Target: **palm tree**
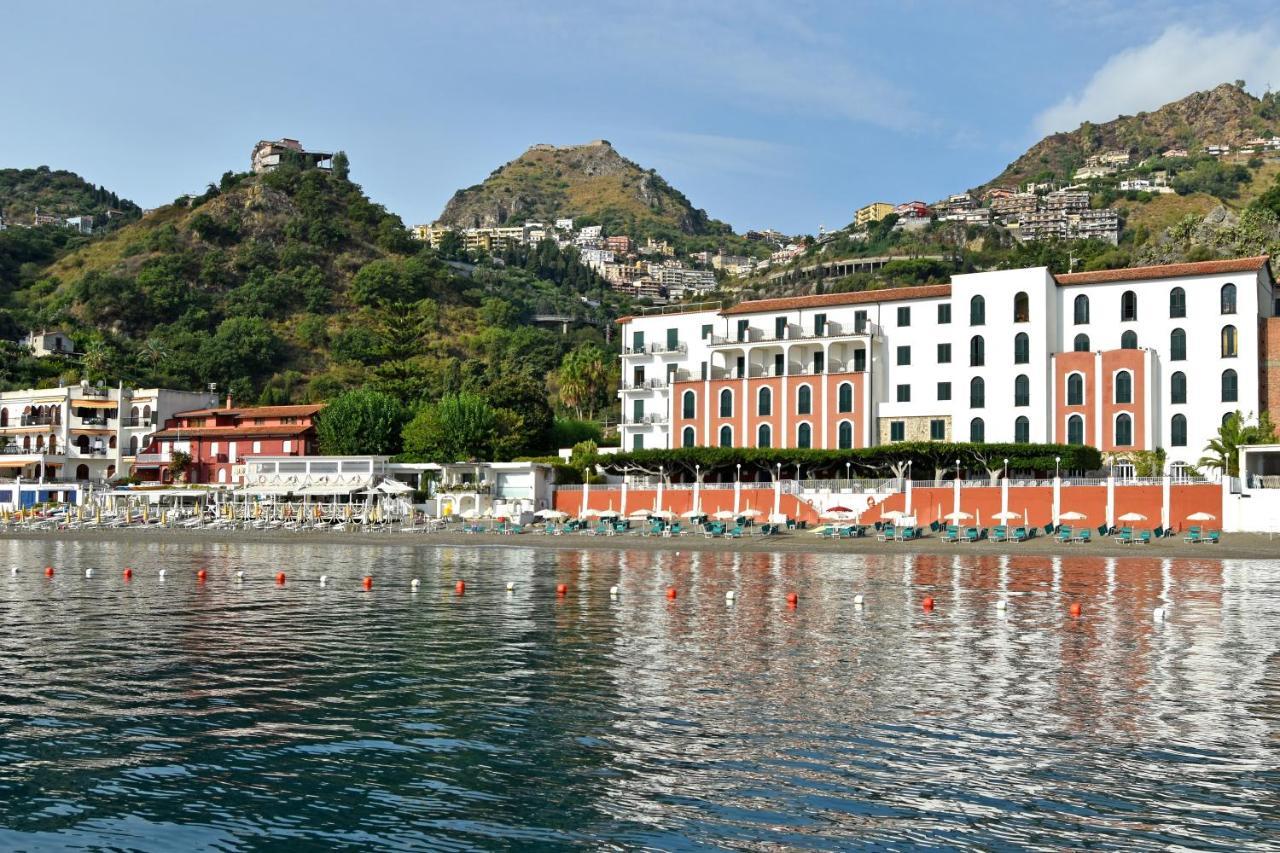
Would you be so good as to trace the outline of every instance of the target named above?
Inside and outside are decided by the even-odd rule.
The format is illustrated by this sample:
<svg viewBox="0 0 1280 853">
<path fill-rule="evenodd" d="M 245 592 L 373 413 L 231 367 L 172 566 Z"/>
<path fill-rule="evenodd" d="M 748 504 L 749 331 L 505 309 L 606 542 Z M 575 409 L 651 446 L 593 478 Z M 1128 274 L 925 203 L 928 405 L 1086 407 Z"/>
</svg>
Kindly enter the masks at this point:
<svg viewBox="0 0 1280 853">
<path fill-rule="evenodd" d="M 93 381 L 100 381 L 110 373 L 112 364 L 112 355 L 109 349 L 100 341 L 94 341 L 87 345 L 81 357 L 81 363 L 87 378 Z"/>
<path fill-rule="evenodd" d="M 147 361 L 153 370 L 157 369 L 160 363 L 168 357 L 168 352 L 163 341 L 154 337 L 149 337 L 141 346 L 139 350 L 140 355 Z"/>
<path fill-rule="evenodd" d="M 1232 477 L 1239 476 L 1239 447 L 1248 445 L 1268 443 L 1275 440 L 1275 428 L 1271 421 L 1268 413 L 1263 412 L 1256 422 L 1250 424 L 1238 410 L 1228 417 L 1220 427 L 1217 436 L 1204 447 L 1205 454 L 1196 465 L 1202 468 L 1210 468 Z"/>
</svg>

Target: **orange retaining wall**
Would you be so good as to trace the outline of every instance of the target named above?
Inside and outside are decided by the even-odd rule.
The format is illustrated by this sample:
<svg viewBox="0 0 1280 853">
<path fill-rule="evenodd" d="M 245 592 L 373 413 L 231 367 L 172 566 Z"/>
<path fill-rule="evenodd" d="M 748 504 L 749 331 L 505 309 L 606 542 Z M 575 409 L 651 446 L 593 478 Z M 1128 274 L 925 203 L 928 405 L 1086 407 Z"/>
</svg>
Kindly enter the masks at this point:
<svg viewBox="0 0 1280 853">
<path fill-rule="evenodd" d="M 661 508 L 655 506 L 657 495 L 656 489 L 628 488 L 625 512 L 629 513 L 642 508 L 650 509 L 659 508 L 680 514 L 693 509 L 693 491 L 688 489 L 664 489 Z M 760 511 L 762 520 L 772 513 L 775 494 L 773 488 L 745 487 L 741 491 L 739 510 L 753 508 Z M 590 491 L 590 508 L 601 510 L 611 509 L 622 512 L 622 488 L 613 486 L 591 486 Z M 723 510 L 732 511 L 734 507 L 734 491 L 730 489 L 700 490 L 700 504 L 703 512 L 710 514 Z M 785 492 L 781 496 L 780 511 L 793 519 L 817 523 L 817 513 L 812 507 Z M 582 511 L 582 492 L 579 488 L 569 491 L 557 489 L 555 493 L 554 508 L 575 517 Z"/>
</svg>

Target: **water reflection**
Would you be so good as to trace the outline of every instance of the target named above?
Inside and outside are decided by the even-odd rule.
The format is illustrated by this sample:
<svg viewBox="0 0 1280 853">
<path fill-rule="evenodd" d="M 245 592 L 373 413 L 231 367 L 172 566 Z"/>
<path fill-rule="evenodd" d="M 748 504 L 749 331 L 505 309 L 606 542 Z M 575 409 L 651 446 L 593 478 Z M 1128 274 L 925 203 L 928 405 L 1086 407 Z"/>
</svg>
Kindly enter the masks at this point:
<svg viewBox="0 0 1280 853">
<path fill-rule="evenodd" d="M 957 555 L 839 555 L 341 546 L 0 541 L 0 568 L 18 564 L 20 574 L 0 576 L 0 846 L 249 847 L 299 845 L 437 849 L 450 846 L 810 846 L 944 844 L 985 849 L 999 844 L 1265 847 L 1280 832 L 1276 668 L 1280 563 Z M 371 593 L 358 588 L 366 572 L 377 577 Z M 278 569 L 290 576 L 282 589 L 270 582 Z M 119 577 L 124 564 L 137 567 L 132 583 Z"/>
</svg>

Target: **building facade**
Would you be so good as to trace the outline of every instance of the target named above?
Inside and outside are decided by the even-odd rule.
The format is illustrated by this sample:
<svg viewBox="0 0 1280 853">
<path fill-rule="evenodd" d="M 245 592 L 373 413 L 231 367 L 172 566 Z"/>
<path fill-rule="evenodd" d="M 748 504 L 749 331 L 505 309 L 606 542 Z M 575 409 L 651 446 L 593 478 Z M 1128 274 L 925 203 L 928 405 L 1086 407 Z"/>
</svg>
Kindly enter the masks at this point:
<svg viewBox="0 0 1280 853">
<path fill-rule="evenodd" d="M 1053 276 L 1045 267 L 956 275 L 949 284 L 747 302 L 725 309 L 651 313 L 622 319 L 622 435 L 625 448 L 717 446 L 846 449 L 913 440 L 1087 444 L 1121 456 L 1162 447 L 1174 473 L 1195 462 L 1226 416 L 1235 412 L 1280 414 L 1276 375 L 1280 337 L 1275 288 L 1266 257 Z"/>
</svg>

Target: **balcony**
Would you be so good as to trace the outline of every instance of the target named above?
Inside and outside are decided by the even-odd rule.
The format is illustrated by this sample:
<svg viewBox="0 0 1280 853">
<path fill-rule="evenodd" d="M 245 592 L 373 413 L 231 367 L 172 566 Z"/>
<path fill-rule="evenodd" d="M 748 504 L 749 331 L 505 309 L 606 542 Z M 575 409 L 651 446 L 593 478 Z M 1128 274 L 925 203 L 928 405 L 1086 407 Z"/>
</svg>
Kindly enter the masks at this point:
<svg viewBox="0 0 1280 853">
<path fill-rule="evenodd" d="M 647 347 L 638 348 L 624 347 L 622 353 L 623 356 L 671 355 L 680 355 L 687 354 L 688 349 L 686 344 L 681 342 L 672 346 L 662 343 L 651 344 Z"/>
<path fill-rule="evenodd" d="M 711 335 L 708 343 L 713 347 L 740 347 L 752 344 L 826 340 L 834 338 L 863 337 L 874 338 L 881 337 L 881 329 L 877 324 L 867 321 L 862 323 L 846 324 L 828 322 L 821 334 L 813 331 L 805 331 L 798 326 L 789 325 L 783 335 L 779 336 L 756 328 L 745 329 L 745 338 L 742 339 Z"/>
<path fill-rule="evenodd" d="M 624 425 L 641 425 L 664 424 L 668 422 L 668 416 L 661 414 L 644 415 L 639 418 L 633 417 L 622 420 Z"/>
<path fill-rule="evenodd" d="M 108 448 L 97 446 L 81 447 L 72 443 L 68 448 L 73 451 L 74 456 L 91 458 L 98 457 L 106 457 L 108 454 Z"/>
<path fill-rule="evenodd" d="M 151 427 L 156 425 L 156 419 L 153 415 L 152 417 L 126 417 L 121 419 L 121 426 L 126 428 L 143 427 Z"/>
<path fill-rule="evenodd" d="M 106 415 L 94 415 L 92 416 L 82 416 L 78 418 L 80 426 L 94 428 L 106 428 L 109 424 Z"/>
<path fill-rule="evenodd" d="M 135 458 L 135 464 L 142 466 L 153 466 L 167 465 L 169 461 L 168 457 L 164 454 L 156 453 L 138 453 Z"/>
<path fill-rule="evenodd" d="M 61 420 L 50 415 L 38 416 L 23 415 L 18 425 L 23 427 L 36 426 L 59 425 Z"/>
<path fill-rule="evenodd" d="M 627 391 L 644 391 L 664 389 L 668 387 L 668 382 L 664 379 L 651 379 L 640 382 L 621 383 L 620 390 Z"/>
<path fill-rule="evenodd" d="M 103 387 L 81 387 L 78 391 L 74 392 L 85 397 L 104 399 L 109 398 L 110 389 Z"/>
</svg>

